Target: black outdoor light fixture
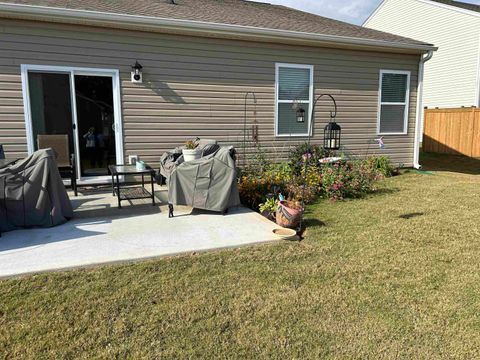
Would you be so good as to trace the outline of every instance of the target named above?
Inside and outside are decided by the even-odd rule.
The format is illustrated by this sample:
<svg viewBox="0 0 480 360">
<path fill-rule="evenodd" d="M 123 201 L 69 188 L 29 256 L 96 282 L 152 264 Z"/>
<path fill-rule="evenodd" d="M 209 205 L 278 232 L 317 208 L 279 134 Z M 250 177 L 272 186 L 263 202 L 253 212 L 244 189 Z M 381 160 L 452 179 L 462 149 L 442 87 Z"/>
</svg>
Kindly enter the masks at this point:
<svg viewBox="0 0 480 360">
<path fill-rule="evenodd" d="M 134 65 L 132 67 L 132 81 L 137 82 L 141 82 L 142 80 L 142 66 L 137 60 Z"/>
<path fill-rule="evenodd" d="M 314 126 L 314 119 L 315 109 L 318 102 L 322 97 L 326 96 L 330 98 L 333 102 L 334 106 L 334 111 L 330 111 L 330 122 L 325 126 L 324 131 L 324 149 L 329 150 L 339 150 L 341 143 L 341 126 L 336 123 L 337 107 L 336 101 L 332 95 L 328 94 L 322 94 L 317 97 L 313 105 L 309 126 L 310 128 L 308 134 L 308 144 L 310 144 L 310 138 L 312 134 Z M 300 104 L 294 101 L 293 109 L 296 110 L 296 119 L 297 123 L 305 123 L 306 119 L 306 112 Z"/>
<path fill-rule="evenodd" d="M 306 114 L 305 110 L 301 107 L 299 107 L 296 112 L 296 115 L 297 123 L 304 123 L 305 121 L 305 114 Z"/>
<path fill-rule="evenodd" d="M 329 150 L 336 150 L 340 149 L 341 131 L 341 127 L 335 121 L 335 117 L 330 118 L 332 121 L 327 124 L 324 129 L 324 149 Z"/>
</svg>

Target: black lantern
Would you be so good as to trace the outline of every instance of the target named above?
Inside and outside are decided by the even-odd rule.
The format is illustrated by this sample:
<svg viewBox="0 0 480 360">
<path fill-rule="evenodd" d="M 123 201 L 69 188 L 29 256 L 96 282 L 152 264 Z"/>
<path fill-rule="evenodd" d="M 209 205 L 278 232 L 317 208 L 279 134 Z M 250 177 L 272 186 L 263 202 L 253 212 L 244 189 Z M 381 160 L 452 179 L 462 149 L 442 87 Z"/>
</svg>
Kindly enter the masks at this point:
<svg viewBox="0 0 480 360">
<path fill-rule="evenodd" d="M 324 129 L 324 149 L 329 150 L 336 150 L 340 149 L 341 133 L 341 127 L 332 119 L 333 121 L 327 124 Z"/>
<path fill-rule="evenodd" d="M 142 77 L 141 71 L 143 67 L 142 66 L 137 60 L 136 63 L 132 66 L 133 78 L 136 81 L 140 81 Z"/>
<path fill-rule="evenodd" d="M 296 112 L 296 115 L 297 123 L 304 123 L 305 121 L 305 115 L 306 113 L 304 109 L 300 107 L 299 107 Z"/>
</svg>

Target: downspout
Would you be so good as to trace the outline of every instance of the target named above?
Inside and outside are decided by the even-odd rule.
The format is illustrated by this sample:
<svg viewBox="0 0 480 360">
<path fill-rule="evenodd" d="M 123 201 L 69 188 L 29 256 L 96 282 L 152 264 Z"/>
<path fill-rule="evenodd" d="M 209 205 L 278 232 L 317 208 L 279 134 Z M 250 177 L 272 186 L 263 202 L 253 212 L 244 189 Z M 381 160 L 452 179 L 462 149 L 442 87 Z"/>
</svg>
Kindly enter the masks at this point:
<svg viewBox="0 0 480 360">
<path fill-rule="evenodd" d="M 423 135 L 423 116 L 424 112 L 423 107 L 423 90 L 424 68 L 424 64 L 432 58 L 433 54 L 433 50 L 429 50 L 427 54 L 422 57 L 419 64 L 418 76 L 417 93 L 417 98 L 416 121 L 415 126 L 414 149 L 414 153 L 413 164 L 414 168 L 418 169 L 422 168 L 419 162 L 420 147 L 420 143 Z"/>
</svg>

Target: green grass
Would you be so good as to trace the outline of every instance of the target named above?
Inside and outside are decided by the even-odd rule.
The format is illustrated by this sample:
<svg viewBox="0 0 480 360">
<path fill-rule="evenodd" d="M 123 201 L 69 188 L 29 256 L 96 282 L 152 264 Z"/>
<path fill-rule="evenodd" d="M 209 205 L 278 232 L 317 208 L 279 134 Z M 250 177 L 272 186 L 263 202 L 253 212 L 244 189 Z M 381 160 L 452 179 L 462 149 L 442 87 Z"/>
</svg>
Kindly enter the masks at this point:
<svg viewBox="0 0 480 360">
<path fill-rule="evenodd" d="M 280 359 L 357 358 L 473 359 L 480 357 L 480 176 L 451 172 L 412 172 L 381 182 L 379 193 L 366 198 L 338 203 L 321 202 L 309 208 L 309 231 L 302 243 L 289 242 L 131 264 L 46 274 L 0 281 L 0 358 L 276 358 Z"/>
</svg>

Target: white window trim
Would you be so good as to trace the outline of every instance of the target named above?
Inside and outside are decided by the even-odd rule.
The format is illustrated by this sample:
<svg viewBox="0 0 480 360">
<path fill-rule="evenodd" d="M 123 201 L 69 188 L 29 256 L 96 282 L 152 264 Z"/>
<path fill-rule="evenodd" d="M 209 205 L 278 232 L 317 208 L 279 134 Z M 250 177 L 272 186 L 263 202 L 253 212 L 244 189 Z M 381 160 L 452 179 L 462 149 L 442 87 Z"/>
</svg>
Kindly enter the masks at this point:
<svg viewBox="0 0 480 360">
<path fill-rule="evenodd" d="M 411 72 L 409 71 L 391 70 L 381 69 L 379 79 L 378 100 L 377 123 L 377 135 L 407 135 L 408 133 L 409 105 L 410 101 L 410 82 Z M 382 102 L 382 90 L 383 74 L 398 74 L 407 75 L 407 80 L 406 95 L 405 102 L 401 103 L 393 102 Z M 381 113 L 381 109 L 382 105 L 396 105 L 401 106 L 402 104 L 405 108 L 404 115 L 404 124 L 402 132 L 380 132 Z"/>
<path fill-rule="evenodd" d="M 302 137 L 311 136 L 312 129 L 310 124 L 313 104 L 314 84 L 314 66 L 312 65 L 299 64 L 281 63 L 276 63 L 275 66 L 275 137 Z M 278 100 L 279 90 L 279 69 L 283 67 L 310 69 L 310 79 L 309 100 L 297 100 L 296 103 L 302 103 L 309 104 L 308 125 L 309 132 L 302 134 L 278 134 L 278 108 L 280 103 L 294 103 L 296 99 L 290 100 Z"/>
</svg>

